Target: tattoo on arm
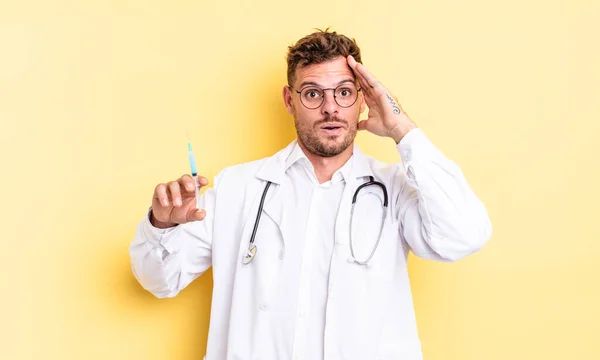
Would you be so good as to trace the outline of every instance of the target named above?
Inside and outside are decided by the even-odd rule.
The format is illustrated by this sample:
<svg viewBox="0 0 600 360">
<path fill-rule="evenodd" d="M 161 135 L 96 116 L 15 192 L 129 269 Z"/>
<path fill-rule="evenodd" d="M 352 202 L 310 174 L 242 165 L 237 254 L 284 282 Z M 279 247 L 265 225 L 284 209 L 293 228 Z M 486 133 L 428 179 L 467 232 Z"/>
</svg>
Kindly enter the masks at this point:
<svg viewBox="0 0 600 360">
<path fill-rule="evenodd" d="M 393 108 L 393 113 L 395 114 L 399 114 L 401 113 L 401 109 L 400 108 L 396 103 L 394 99 L 388 94 L 386 94 L 387 97 L 391 103 L 391 104 Z"/>
</svg>

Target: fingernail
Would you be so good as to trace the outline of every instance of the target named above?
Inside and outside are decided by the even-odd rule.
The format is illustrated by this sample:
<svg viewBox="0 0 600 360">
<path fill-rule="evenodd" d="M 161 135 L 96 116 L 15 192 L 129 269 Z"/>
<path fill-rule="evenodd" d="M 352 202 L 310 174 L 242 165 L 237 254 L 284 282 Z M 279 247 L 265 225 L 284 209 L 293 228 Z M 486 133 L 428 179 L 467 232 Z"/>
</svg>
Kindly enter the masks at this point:
<svg viewBox="0 0 600 360">
<path fill-rule="evenodd" d="M 178 198 L 174 200 L 174 204 L 177 206 L 180 206 L 181 204 L 181 200 Z"/>
<path fill-rule="evenodd" d="M 164 199 L 162 201 L 163 206 L 168 206 L 169 205 L 168 200 Z"/>
</svg>

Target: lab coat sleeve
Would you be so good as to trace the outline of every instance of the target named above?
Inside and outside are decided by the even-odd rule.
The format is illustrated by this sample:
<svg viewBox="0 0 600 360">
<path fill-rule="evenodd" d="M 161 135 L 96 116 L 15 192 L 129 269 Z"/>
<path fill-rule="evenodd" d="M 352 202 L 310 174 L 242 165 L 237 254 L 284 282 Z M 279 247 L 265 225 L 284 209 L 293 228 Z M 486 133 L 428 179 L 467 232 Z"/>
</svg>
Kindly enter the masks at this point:
<svg viewBox="0 0 600 360">
<path fill-rule="evenodd" d="M 399 190 L 395 200 L 401 235 L 415 255 L 421 258 L 447 262 L 455 261 L 481 249 L 491 236 L 492 226 L 484 205 L 469 186 L 462 172 L 454 162 L 445 157 L 443 153 L 432 144 L 421 129 L 417 128 L 407 133 L 397 146 L 403 164 L 396 176 L 394 186 Z"/>
<path fill-rule="evenodd" d="M 176 295 L 211 266 L 212 260 L 212 226 L 214 217 L 215 200 L 219 174 L 215 179 L 214 187 L 204 191 L 200 197 L 198 208 L 206 210 L 205 220 L 192 222 L 167 229 L 157 229 L 149 222 L 149 211 L 138 225 L 137 230 L 131 243 L 129 249 L 130 258 L 133 274 L 143 288 L 159 298 L 168 298 Z"/>
</svg>

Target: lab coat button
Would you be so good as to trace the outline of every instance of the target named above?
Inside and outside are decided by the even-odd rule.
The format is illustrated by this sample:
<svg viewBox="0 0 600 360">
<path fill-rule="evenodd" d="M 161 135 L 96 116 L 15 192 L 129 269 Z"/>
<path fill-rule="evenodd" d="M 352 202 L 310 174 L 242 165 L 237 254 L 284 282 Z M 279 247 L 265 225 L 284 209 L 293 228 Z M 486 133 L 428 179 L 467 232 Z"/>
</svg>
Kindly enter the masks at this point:
<svg viewBox="0 0 600 360">
<path fill-rule="evenodd" d="M 264 311 L 268 310 L 268 304 L 265 302 L 260 305 L 260 309 Z"/>
<path fill-rule="evenodd" d="M 406 161 L 410 161 L 412 158 L 412 151 L 409 149 L 405 152 L 404 157 Z"/>
<path fill-rule="evenodd" d="M 285 252 L 282 248 L 282 250 L 280 250 L 279 255 L 279 259 L 284 259 L 285 257 Z"/>
</svg>

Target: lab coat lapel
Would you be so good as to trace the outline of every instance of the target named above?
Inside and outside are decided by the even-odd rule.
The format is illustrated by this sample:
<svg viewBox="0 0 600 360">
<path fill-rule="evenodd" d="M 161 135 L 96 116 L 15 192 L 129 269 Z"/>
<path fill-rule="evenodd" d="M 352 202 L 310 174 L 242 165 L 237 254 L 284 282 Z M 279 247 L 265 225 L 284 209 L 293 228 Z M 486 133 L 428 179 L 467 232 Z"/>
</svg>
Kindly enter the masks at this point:
<svg viewBox="0 0 600 360">
<path fill-rule="evenodd" d="M 272 182 L 263 207 L 263 211 L 271 220 L 277 224 L 284 243 L 286 238 L 284 210 L 285 196 L 287 190 L 285 182 L 285 161 L 291 152 L 295 144 L 295 140 L 289 145 L 267 160 L 263 166 L 259 170 L 256 176 L 260 179 L 265 181 L 265 187 L 268 181 Z"/>
<path fill-rule="evenodd" d="M 286 234 L 285 225 L 284 209 L 285 191 L 281 185 L 272 184 L 270 189 L 273 193 L 270 199 L 265 200 L 265 205 L 263 209 L 264 213 L 276 223 L 278 227 L 285 245 Z"/>
</svg>

